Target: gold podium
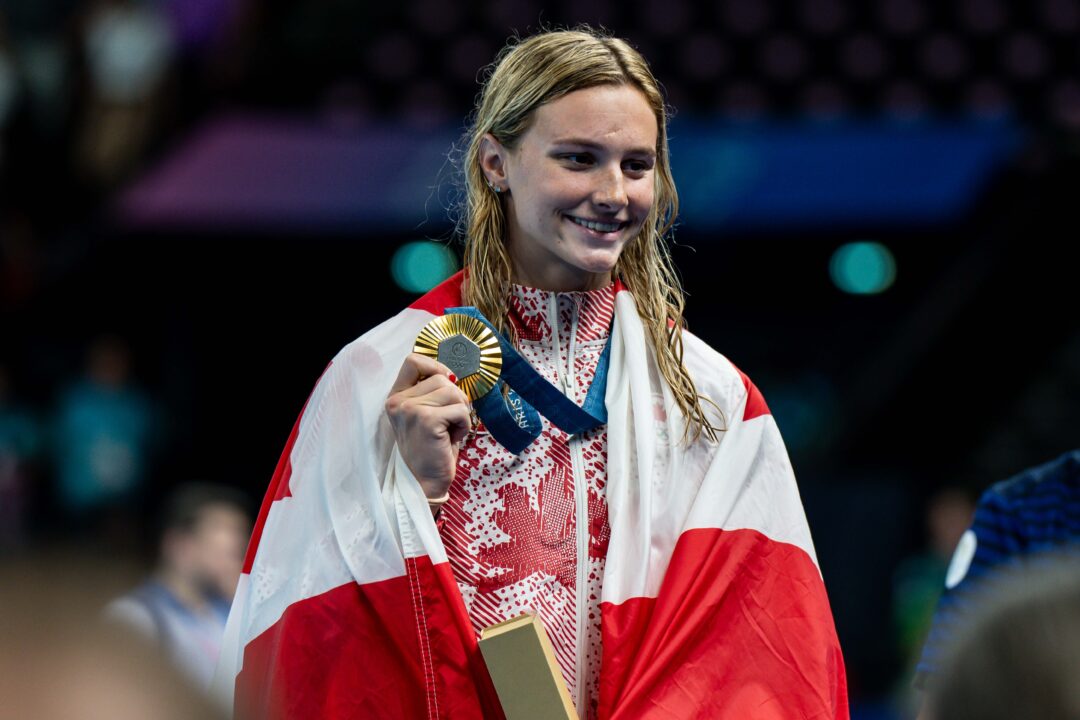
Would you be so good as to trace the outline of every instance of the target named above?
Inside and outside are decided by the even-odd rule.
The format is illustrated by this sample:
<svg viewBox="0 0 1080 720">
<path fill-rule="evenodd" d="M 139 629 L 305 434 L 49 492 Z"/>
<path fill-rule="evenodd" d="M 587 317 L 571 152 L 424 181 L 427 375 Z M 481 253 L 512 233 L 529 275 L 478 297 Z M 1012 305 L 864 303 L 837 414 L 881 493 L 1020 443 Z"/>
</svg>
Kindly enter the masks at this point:
<svg viewBox="0 0 1080 720">
<path fill-rule="evenodd" d="M 534 613 L 527 613 L 484 629 L 481 634 L 479 645 L 507 720 L 577 720 L 577 714 L 549 639 L 541 621 Z"/>
</svg>

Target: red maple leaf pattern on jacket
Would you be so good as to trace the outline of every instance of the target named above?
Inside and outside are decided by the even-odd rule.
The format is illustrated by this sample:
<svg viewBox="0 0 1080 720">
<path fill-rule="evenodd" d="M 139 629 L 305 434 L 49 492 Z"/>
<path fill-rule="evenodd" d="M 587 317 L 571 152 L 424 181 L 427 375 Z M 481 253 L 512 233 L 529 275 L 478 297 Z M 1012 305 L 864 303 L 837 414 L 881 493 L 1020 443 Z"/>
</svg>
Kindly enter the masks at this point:
<svg viewBox="0 0 1080 720">
<path fill-rule="evenodd" d="M 606 426 L 587 432 L 575 440 L 544 419 L 541 435 L 517 457 L 498 445 L 482 428 L 460 452 L 457 472 L 438 524 L 454 574 L 477 633 L 485 627 L 528 611 L 535 611 L 543 621 L 572 696 L 578 689 L 579 571 L 585 579 L 582 625 L 585 635 L 582 682 L 589 716 L 595 712 L 600 654 L 599 601 L 609 533 L 606 500 Z M 565 378 L 567 395 L 582 404 L 596 370 L 597 361 L 610 332 L 614 309 L 614 286 L 594 291 L 559 294 L 514 286 L 509 316 L 518 333 L 520 353 L 541 375 L 558 386 Z M 578 531 L 587 532 L 588 550 L 579 567 Z M 583 524 L 577 517 L 578 492 L 584 495 L 588 516 Z M 579 453 L 584 477 L 575 477 L 572 453 Z"/>
<path fill-rule="evenodd" d="M 477 590 L 490 591 L 521 581 L 538 571 L 550 576 L 565 587 L 574 587 L 576 580 L 575 548 L 570 547 L 575 541 L 574 515 L 575 503 L 573 482 L 562 466 L 558 466 L 539 483 L 540 495 L 534 508 L 527 491 L 522 485 L 512 485 L 505 488 L 501 495 L 505 507 L 494 514 L 493 520 L 511 539 L 480 551 L 480 558 L 487 566 L 506 569 L 494 578 L 480 580 Z"/>
</svg>

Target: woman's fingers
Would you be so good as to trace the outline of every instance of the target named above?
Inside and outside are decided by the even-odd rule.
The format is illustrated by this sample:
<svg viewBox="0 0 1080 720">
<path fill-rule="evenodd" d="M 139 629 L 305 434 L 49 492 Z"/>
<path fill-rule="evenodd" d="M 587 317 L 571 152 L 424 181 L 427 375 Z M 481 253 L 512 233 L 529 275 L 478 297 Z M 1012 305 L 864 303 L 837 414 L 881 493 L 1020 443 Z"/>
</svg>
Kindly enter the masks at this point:
<svg viewBox="0 0 1080 720">
<path fill-rule="evenodd" d="M 391 389 L 390 394 L 393 395 L 415 385 L 424 378 L 437 375 L 448 376 L 452 374 L 449 368 L 433 359 L 416 353 L 408 355 L 402 365 L 397 378 Z"/>
<path fill-rule="evenodd" d="M 437 388 L 431 392 L 407 398 L 404 392 L 388 399 L 386 408 L 392 422 L 410 425 L 422 425 L 427 428 L 429 434 L 434 435 L 448 422 L 457 420 L 462 417 L 467 419 L 471 417 L 471 409 L 460 390 L 452 385 Z"/>
<path fill-rule="evenodd" d="M 471 409 L 467 395 L 451 381 L 449 369 L 431 358 L 414 353 L 406 358 L 385 405 L 402 457 L 429 497 L 436 497 L 445 492 L 454 475 L 458 450 L 457 446 L 467 435 L 471 428 Z"/>
<path fill-rule="evenodd" d="M 469 408 L 460 404 L 453 404 L 431 409 L 445 424 L 451 445 L 456 445 L 464 439 L 472 428 L 472 421 L 471 412 Z"/>
<path fill-rule="evenodd" d="M 444 375 L 434 375 L 424 379 L 412 386 L 399 391 L 396 395 L 403 400 L 420 398 L 437 393 L 441 404 L 448 404 L 452 402 L 469 402 L 468 396 Z"/>
<path fill-rule="evenodd" d="M 430 408 L 449 406 L 459 406 L 469 413 L 468 397 L 444 376 L 434 376 L 389 397 L 385 404 L 386 413 L 395 424 L 403 423 L 412 424 L 418 421 Z"/>
</svg>

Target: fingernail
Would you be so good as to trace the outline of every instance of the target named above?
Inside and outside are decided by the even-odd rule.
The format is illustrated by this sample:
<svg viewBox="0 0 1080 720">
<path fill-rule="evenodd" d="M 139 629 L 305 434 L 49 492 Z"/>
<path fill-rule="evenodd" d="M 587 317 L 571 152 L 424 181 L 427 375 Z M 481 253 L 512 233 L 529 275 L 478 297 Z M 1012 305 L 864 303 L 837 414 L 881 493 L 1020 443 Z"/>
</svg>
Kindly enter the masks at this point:
<svg viewBox="0 0 1080 720">
<path fill-rule="evenodd" d="M 457 379 L 456 375 L 452 372 L 451 371 L 448 375 L 448 376 L 451 382 L 456 384 L 457 380 Z"/>
</svg>

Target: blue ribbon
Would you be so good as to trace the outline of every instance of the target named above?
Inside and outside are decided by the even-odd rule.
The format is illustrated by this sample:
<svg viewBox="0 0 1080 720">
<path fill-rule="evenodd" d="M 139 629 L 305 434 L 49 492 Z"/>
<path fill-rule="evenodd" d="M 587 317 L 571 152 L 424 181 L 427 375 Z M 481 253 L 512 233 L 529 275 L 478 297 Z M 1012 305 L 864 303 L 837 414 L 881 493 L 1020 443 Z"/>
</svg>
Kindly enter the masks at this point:
<svg viewBox="0 0 1080 720">
<path fill-rule="evenodd" d="M 487 394 L 473 401 L 473 407 L 495 440 L 513 454 L 520 454 L 542 431 L 541 414 L 553 424 L 573 436 L 607 423 L 605 398 L 611 343 L 610 334 L 598 360 L 595 374 L 583 405 L 579 406 L 537 372 L 474 306 L 446 308 L 445 314 L 463 314 L 474 318 L 485 324 L 498 338 L 502 354 L 502 368 L 499 380 Z"/>
</svg>

